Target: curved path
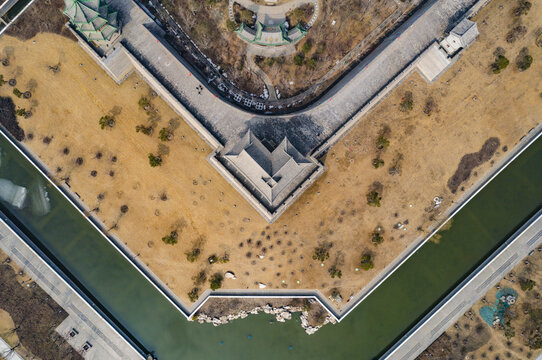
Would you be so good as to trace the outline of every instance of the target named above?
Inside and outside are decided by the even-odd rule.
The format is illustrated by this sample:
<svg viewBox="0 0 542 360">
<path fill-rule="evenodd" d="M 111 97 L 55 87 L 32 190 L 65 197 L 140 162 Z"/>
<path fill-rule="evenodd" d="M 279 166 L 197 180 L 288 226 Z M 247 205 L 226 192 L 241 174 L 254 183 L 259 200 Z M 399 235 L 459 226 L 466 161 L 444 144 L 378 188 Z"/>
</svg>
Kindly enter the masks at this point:
<svg viewBox="0 0 542 360">
<path fill-rule="evenodd" d="M 258 133 L 257 136 L 288 136 L 296 147 L 305 153 L 309 153 L 322 144 L 342 126 L 350 120 L 405 69 L 427 48 L 437 39 L 441 38 L 451 24 L 451 19 L 458 19 L 475 4 L 476 0 L 431 0 L 392 34 L 362 62 L 339 81 L 319 100 L 304 110 L 285 116 L 256 116 L 251 112 L 236 107 L 224 101 L 210 87 L 199 95 L 197 87 L 201 85 L 207 87 L 207 79 L 200 79 L 184 60 L 171 53 L 162 37 L 164 32 L 141 8 L 131 1 L 119 0 L 111 0 L 111 6 L 119 11 L 121 20 L 125 24 L 123 28 L 123 43 L 160 79 L 165 79 L 168 88 L 183 105 L 193 112 L 197 119 L 203 124 L 223 143 L 234 141 L 248 129 L 266 129 L 261 124 L 273 120 L 273 134 Z M 257 101 L 247 99 L 245 105 L 258 109 Z"/>
<path fill-rule="evenodd" d="M 249 52 L 247 57 L 247 66 L 262 79 L 267 89 L 268 93 L 268 99 L 275 101 L 277 100 L 275 89 L 273 83 L 267 74 L 255 63 L 254 58 Z"/>
</svg>

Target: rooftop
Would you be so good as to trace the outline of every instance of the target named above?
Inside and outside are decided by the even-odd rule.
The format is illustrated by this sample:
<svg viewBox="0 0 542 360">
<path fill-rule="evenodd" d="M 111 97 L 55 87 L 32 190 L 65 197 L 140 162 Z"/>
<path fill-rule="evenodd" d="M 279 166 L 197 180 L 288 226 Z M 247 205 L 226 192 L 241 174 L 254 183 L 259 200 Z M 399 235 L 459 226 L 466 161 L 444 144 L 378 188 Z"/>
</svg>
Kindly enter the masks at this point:
<svg viewBox="0 0 542 360">
<path fill-rule="evenodd" d="M 223 158 L 227 160 L 239 174 L 257 190 L 271 207 L 277 206 L 292 191 L 288 191 L 291 185 L 296 186 L 304 180 L 307 174 L 307 170 L 314 170 L 315 164 L 304 156 L 285 138 L 273 151 L 269 151 L 263 143 L 249 130 L 230 150 L 226 152 Z"/>
</svg>

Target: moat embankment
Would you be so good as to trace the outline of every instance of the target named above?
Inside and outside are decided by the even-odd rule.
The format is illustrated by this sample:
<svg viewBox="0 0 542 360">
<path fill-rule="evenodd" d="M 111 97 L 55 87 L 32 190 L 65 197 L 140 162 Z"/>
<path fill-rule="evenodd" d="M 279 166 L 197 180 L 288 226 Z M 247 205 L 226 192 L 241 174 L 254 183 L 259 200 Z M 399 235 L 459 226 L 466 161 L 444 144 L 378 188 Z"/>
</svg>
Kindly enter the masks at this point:
<svg viewBox="0 0 542 360">
<path fill-rule="evenodd" d="M 161 359 L 210 356 L 219 351 L 225 359 L 239 358 L 239 354 L 274 359 L 284 357 L 299 358 L 329 356 L 359 356 L 359 347 L 363 346 L 368 359 L 378 355 L 427 311 L 476 265 L 480 262 L 541 205 L 542 189 L 537 181 L 542 175 L 542 141 L 538 140 L 488 185 L 463 209 L 455 216 L 453 227 L 444 233 L 438 244 L 428 242 L 366 299 L 340 324 L 325 327 L 312 336 L 307 336 L 297 324 L 298 317 L 294 315 L 294 321 L 269 324 L 272 315 L 259 315 L 218 327 L 192 324 L 148 282 L 58 193 L 51 190 L 52 213 L 43 219 L 34 219 L 29 212 L 13 210 L 10 215 L 24 223 L 82 284 L 91 293 L 138 339 Z M 9 143 L 2 139 L 0 145 L 6 153 L 6 167 L 0 173 L 24 185 L 40 175 Z M 332 344 L 346 344 L 339 349 Z"/>
</svg>

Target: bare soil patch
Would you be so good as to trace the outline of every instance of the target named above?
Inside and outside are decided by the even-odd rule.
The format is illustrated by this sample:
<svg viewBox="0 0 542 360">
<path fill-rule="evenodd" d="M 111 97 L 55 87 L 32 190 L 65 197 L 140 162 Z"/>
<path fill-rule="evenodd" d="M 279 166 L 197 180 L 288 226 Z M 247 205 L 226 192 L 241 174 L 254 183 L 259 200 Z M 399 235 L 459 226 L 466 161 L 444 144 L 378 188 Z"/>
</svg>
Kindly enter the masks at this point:
<svg viewBox="0 0 542 360">
<path fill-rule="evenodd" d="M 19 125 L 15 112 L 15 105 L 13 101 L 10 97 L 0 97 L 0 123 L 13 137 L 19 141 L 25 140 L 25 134 L 23 129 Z"/>
<path fill-rule="evenodd" d="M 209 5 L 207 1 L 195 0 L 163 0 L 160 1 L 169 12 L 177 21 L 202 52 L 211 59 L 213 63 L 221 67 L 222 71 L 228 74 L 228 78 L 235 82 L 238 87 L 250 93 L 262 93 L 263 83 L 246 65 L 246 44 L 227 28 L 228 12 L 228 0 L 218 0 Z M 201 68 L 207 66 L 202 62 L 194 60 L 192 55 L 184 50 L 183 44 L 177 42 L 172 38 L 170 39 L 186 60 Z"/>
<path fill-rule="evenodd" d="M 16 333 L 21 344 L 33 354 L 42 359 L 83 359 L 76 351 L 54 330 L 68 315 L 52 298 L 33 282 L 26 282 L 22 286 L 20 282 L 21 273 L 16 273 L 13 267 L 4 263 L 0 265 L 0 308 L 6 311 L 13 320 L 14 328 L 9 331 Z M 2 259 L 6 259 L 4 253 Z"/>
<path fill-rule="evenodd" d="M 448 181 L 447 185 L 452 193 L 456 193 L 461 184 L 470 178 L 472 170 L 485 162 L 490 160 L 498 149 L 500 145 L 499 138 L 493 137 L 487 140 L 483 145 L 480 151 L 464 155 L 461 159 L 457 169 L 453 176 Z"/>
<path fill-rule="evenodd" d="M 27 40 L 32 38 L 42 32 L 48 32 L 58 34 L 73 40 L 75 39 L 69 30 L 65 26 L 68 20 L 62 13 L 65 6 L 63 0 L 41 0 L 33 2 L 35 3 L 23 13 L 6 31 L 6 35 L 14 36 L 22 40 Z"/>
</svg>

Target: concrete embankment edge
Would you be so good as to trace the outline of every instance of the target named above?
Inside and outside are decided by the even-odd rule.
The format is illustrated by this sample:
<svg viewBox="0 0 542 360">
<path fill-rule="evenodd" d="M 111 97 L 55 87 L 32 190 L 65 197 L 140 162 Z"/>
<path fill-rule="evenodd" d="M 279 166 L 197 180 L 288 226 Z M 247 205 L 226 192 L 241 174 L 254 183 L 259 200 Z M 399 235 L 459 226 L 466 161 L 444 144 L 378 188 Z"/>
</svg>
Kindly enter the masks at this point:
<svg viewBox="0 0 542 360">
<path fill-rule="evenodd" d="M 101 346 L 108 351 L 111 355 L 116 354 L 120 360 L 128 357 L 132 359 L 144 359 L 145 351 L 136 344 L 99 308 L 89 298 L 53 261 L 30 240 L 23 231 L 8 219 L 7 215 L 0 211 L 0 248 L 14 261 L 45 291 L 63 308 L 72 316 L 77 316 L 79 325 L 88 327 L 88 331 L 96 336 L 92 342 L 99 341 Z"/>
<path fill-rule="evenodd" d="M 542 242 L 542 208 L 532 217 L 513 235 L 503 244 L 428 314 L 383 356 L 382 360 L 405 360 L 414 359 L 434 341 L 460 317 L 482 296 L 496 284 L 524 258 Z"/>
</svg>

